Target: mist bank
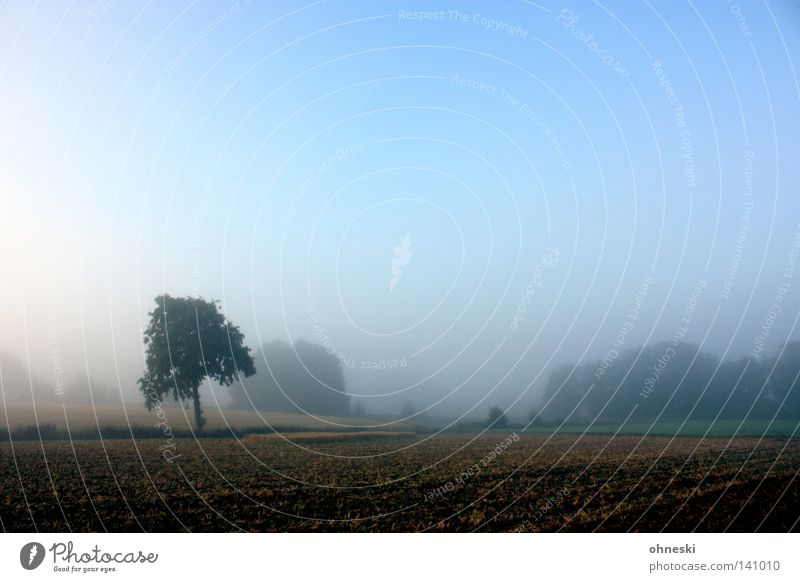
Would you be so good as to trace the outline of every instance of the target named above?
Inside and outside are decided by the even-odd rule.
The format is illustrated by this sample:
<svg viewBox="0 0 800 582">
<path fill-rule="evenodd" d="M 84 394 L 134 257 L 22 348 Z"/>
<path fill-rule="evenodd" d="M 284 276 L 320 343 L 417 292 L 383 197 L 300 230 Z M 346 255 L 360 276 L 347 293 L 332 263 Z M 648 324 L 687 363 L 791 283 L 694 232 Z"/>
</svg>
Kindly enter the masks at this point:
<svg viewBox="0 0 800 582">
<path fill-rule="evenodd" d="M 775 353 L 756 356 L 722 359 L 701 349 L 693 344 L 668 341 L 618 353 L 614 352 L 602 359 L 574 365 L 562 365 L 551 372 L 541 402 L 531 411 L 530 418 L 533 424 L 584 424 L 590 422 L 652 421 L 661 420 L 712 420 L 735 421 L 766 420 L 800 420 L 800 389 L 796 386 L 800 375 L 800 341 L 788 342 Z"/>
<path fill-rule="evenodd" d="M 203 383 L 202 394 L 208 408 L 221 412 L 267 412 L 305 416 L 362 418 L 367 423 L 374 421 L 407 422 L 423 426 L 445 427 L 471 421 L 483 422 L 492 406 L 498 406 L 514 426 L 605 425 L 662 421 L 800 421 L 800 389 L 796 388 L 800 371 L 800 341 L 790 341 L 773 352 L 725 359 L 689 343 L 668 341 L 607 354 L 604 358 L 557 366 L 550 371 L 542 388 L 514 402 L 528 385 L 523 376 L 532 377 L 541 370 L 525 370 L 503 394 L 476 390 L 468 403 L 444 401 L 431 406 L 432 392 L 401 392 L 391 397 L 365 398 L 353 391 L 343 363 L 319 345 L 301 339 L 291 343 L 279 340 L 267 342 L 255 350 L 257 374 L 227 388 Z M 83 373 L 48 383 L 29 373 L 19 357 L 0 351 L 0 376 L 3 400 L 37 407 L 59 403 L 76 405 L 144 408 L 140 394 L 108 385 Z M 381 376 L 389 383 L 407 379 L 408 369 L 402 369 L 403 377 Z M 164 409 L 179 409 L 182 404 L 167 398 L 163 403 Z"/>
<path fill-rule="evenodd" d="M 91 376 L 80 372 L 69 377 L 58 367 L 54 367 L 53 382 L 48 382 L 35 375 L 25 366 L 20 358 L 8 352 L 0 352 L 0 387 L 4 400 L 14 402 L 27 402 L 45 404 L 60 402 L 76 404 L 108 404 L 119 403 L 121 399 L 120 392 Z"/>
<path fill-rule="evenodd" d="M 301 339 L 293 344 L 278 340 L 263 344 L 257 352 L 257 373 L 249 378 L 245 378 L 230 387 L 231 408 L 278 411 L 296 413 L 346 416 L 351 413 L 350 398 L 346 391 L 345 379 L 341 361 L 321 346 Z"/>
</svg>

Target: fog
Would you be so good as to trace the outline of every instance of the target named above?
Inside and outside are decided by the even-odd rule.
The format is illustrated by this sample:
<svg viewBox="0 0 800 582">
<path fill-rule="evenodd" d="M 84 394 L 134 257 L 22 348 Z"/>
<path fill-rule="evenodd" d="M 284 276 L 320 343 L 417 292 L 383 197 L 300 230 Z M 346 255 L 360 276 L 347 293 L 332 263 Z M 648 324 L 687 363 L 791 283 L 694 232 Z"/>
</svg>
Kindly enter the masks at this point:
<svg viewBox="0 0 800 582">
<path fill-rule="evenodd" d="M 313 20 L 290 16 L 280 30 L 262 27 L 292 10 L 285 6 L 240 5 L 231 13 L 211 4 L 178 20 L 169 34 L 158 34 L 180 11 L 169 5 L 137 15 L 122 2 L 88 19 L 86 11 L 52 6 L 48 15 L 24 5 L 0 8 L 0 52 L 7 55 L 0 98 L 0 230 L 3 282 L 0 288 L 0 375 L 6 401 L 36 396 L 37 403 L 81 400 L 144 406 L 137 382 L 145 367 L 143 333 L 157 294 L 219 299 L 221 312 L 242 330 L 260 378 L 270 370 L 261 346 L 275 341 L 316 343 L 341 362 L 347 395 L 371 417 L 402 418 L 405 404 L 433 418 L 483 418 L 495 404 L 516 420 L 543 405 L 552 371 L 607 360 L 620 369 L 622 352 L 677 339 L 721 360 L 771 357 L 798 335 L 800 227 L 796 126 L 797 87 L 782 49 L 758 58 L 741 48 L 736 26 L 716 24 L 714 39 L 699 29 L 679 31 L 695 58 L 692 62 L 660 26 L 658 54 L 647 55 L 608 22 L 596 26 L 609 54 L 624 55 L 626 77 L 610 69 L 559 27 L 525 23 L 537 41 L 503 37 L 478 25 L 444 27 L 397 20 L 398 5 L 389 1 L 380 10 L 337 3 L 336 22 L 348 23 L 346 36 Z M 228 388 L 213 389 L 223 407 L 235 405 Z M 715 43 L 738 57 L 721 66 Z M 33 16 L 18 34 L 10 28 L 31 10 Z M 752 26 L 769 27 L 767 16 L 752 14 Z M 493 8 L 500 20 L 514 20 L 505 6 Z M 785 29 L 786 42 L 797 48 L 797 31 Z"/>
</svg>

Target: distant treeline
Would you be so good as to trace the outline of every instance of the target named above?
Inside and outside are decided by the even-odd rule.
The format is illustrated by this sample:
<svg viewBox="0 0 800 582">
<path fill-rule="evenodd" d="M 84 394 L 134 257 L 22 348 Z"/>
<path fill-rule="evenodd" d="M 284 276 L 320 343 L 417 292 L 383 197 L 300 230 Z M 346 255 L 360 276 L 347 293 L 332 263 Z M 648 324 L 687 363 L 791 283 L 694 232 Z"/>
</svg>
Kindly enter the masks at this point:
<svg viewBox="0 0 800 582">
<path fill-rule="evenodd" d="M 70 379 L 65 379 L 62 372 L 58 361 L 53 361 L 52 376 L 52 383 L 46 382 L 29 373 L 19 358 L 12 354 L 5 352 L 0 352 L 0 380 L 2 380 L 3 397 L 8 401 L 37 402 L 42 403 L 55 401 L 69 403 L 84 403 L 105 404 L 119 402 L 120 398 L 119 391 L 111 388 L 84 373 L 77 374 Z"/>
<path fill-rule="evenodd" d="M 350 398 L 345 389 L 345 380 L 340 359 L 321 346 L 304 340 L 298 340 L 292 344 L 277 340 L 263 344 L 254 354 L 257 374 L 231 386 L 231 395 L 235 408 L 325 415 L 344 416 L 351 414 Z"/>
<path fill-rule="evenodd" d="M 666 342 L 613 354 L 604 359 L 576 365 L 563 365 L 550 374 L 542 403 L 531 414 L 534 424 L 566 421 L 570 425 L 594 420 L 603 421 L 638 420 L 673 419 L 768 420 L 774 418 L 784 420 L 800 420 L 800 388 L 797 383 L 800 372 L 800 342 L 790 342 L 772 355 L 723 360 L 688 343 Z"/>
</svg>

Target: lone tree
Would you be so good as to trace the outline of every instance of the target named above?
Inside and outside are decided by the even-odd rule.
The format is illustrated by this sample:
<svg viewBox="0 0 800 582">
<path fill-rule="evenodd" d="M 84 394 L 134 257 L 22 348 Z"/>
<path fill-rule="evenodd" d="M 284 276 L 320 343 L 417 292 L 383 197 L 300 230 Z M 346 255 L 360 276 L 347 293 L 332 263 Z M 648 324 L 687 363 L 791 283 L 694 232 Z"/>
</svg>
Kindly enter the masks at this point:
<svg viewBox="0 0 800 582">
<path fill-rule="evenodd" d="M 248 347 L 243 344 L 244 337 L 237 326 L 228 321 L 218 309 L 219 302 L 190 297 L 178 298 L 166 294 L 155 297 L 156 308 L 149 314 L 150 320 L 143 336 L 146 349 L 146 370 L 138 382 L 140 389 L 144 395 L 146 409 L 151 410 L 171 392 L 175 400 L 192 399 L 194 406 L 195 427 L 202 432 L 205 423 L 200 404 L 199 387 L 206 377 L 228 387 L 242 375 L 246 377 L 255 374 L 254 363 Z"/>
</svg>

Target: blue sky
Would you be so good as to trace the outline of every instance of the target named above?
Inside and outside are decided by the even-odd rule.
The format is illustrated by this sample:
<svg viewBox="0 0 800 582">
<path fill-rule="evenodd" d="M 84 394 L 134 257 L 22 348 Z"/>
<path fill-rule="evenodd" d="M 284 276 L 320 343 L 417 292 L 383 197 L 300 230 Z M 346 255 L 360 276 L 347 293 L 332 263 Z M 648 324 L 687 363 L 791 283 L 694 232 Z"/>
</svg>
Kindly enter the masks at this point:
<svg viewBox="0 0 800 582">
<path fill-rule="evenodd" d="M 465 381 L 450 401 L 467 405 L 494 389 L 498 401 L 509 403 L 525 392 L 536 374 L 559 362 L 602 357 L 612 344 L 645 277 L 654 278 L 628 346 L 672 337 L 698 280 L 708 282 L 689 326 L 688 338 L 719 354 L 746 355 L 775 299 L 800 226 L 797 115 L 800 93 L 792 55 L 800 54 L 800 9 L 796 2 L 494 3 L 211 2 L 146 4 L 111 0 L 47 5 L 13 1 L 0 4 L 1 213 L 11 286 L 6 284 L 0 348 L 26 356 L 47 376 L 49 338 L 58 337 L 70 365 L 129 387 L 141 367 L 141 329 L 154 295 L 162 291 L 219 298 L 253 345 L 277 337 L 319 340 L 321 328 L 343 355 L 365 362 L 406 358 L 410 365 L 391 374 L 347 369 L 352 392 L 375 396 L 395 391 L 426 404 Z M 774 348 L 791 335 L 799 304 L 796 286 L 787 293 L 768 340 Z M 408 235 L 412 254 L 391 291 L 393 249 Z M 535 274 L 548 249 L 558 249 L 558 261 Z M 513 333 L 509 324 L 523 302 L 530 306 Z M 395 400 L 374 398 L 376 408 L 395 406 Z M 310 318 L 310 302 L 321 317 Z"/>
</svg>

